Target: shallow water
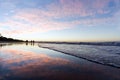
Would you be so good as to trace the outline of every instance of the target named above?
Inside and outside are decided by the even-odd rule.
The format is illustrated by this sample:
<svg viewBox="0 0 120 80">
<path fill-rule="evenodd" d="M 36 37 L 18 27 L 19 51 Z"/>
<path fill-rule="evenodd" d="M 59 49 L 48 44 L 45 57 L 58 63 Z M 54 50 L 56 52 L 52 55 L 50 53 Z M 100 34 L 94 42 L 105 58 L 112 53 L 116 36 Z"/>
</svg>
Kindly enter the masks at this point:
<svg viewBox="0 0 120 80">
<path fill-rule="evenodd" d="M 38 44 L 10 44 L 2 45 L 1 43 L 0 48 L 0 80 L 120 80 L 120 75 L 119 77 L 120 71 L 120 69 L 115 68 L 98 64 L 84 60 L 85 59 L 82 59 L 59 52 L 47 49 L 38 47 Z"/>
<path fill-rule="evenodd" d="M 40 42 L 39 46 L 45 48 L 51 49 L 56 51 L 61 52 L 74 56 L 85 59 L 89 61 L 98 63 L 104 65 L 110 66 L 118 68 L 120 68 L 120 46 L 109 46 L 93 45 L 83 45 L 75 44 L 77 45 L 73 44 L 52 44 L 46 43 L 48 44 L 44 43 L 43 44 L 41 43 Z"/>
</svg>

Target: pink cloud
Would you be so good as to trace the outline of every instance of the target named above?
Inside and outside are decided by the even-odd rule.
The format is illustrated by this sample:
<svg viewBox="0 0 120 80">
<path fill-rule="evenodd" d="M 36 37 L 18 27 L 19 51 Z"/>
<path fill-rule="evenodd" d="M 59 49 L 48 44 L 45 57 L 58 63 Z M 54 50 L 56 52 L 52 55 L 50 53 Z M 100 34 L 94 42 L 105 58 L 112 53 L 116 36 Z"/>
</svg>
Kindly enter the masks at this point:
<svg viewBox="0 0 120 80">
<path fill-rule="evenodd" d="M 53 30 L 60 30 L 67 29 L 73 27 L 74 24 L 70 24 L 67 22 L 58 22 L 50 20 L 49 21 L 49 17 L 45 18 L 47 17 L 43 17 L 43 15 L 34 14 L 37 12 L 33 13 L 26 12 L 22 12 L 18 13 L 20 12 L 16 13 L 17 14 L 6 21 L 7 22 L 0 23 L 0 25 L 5 26 L 9 26 L 10 30 L 6 30 L 2 33 L 13 34 L 19 34 L 24 33 L 22 34 L 26 33 L 41 32 L 47 32 Z"/>
<path fill-rule="evenodd" d="M 28 8 L 20 10 L 19 9 L 17 13 L 15 13 L 15 15 L 10 17 L 6 22 L 0 22 L 0 26 L 9 26 L 10 30 L 7 29 L 2 32 L 8 34 L 13 34 L 30 33 L 39 32 L 47 32 L 53 30 L 60 30 L 72 28 L 76 26 L 77 25 L 94 25 L 108 22 L 112 22 L 114 18 L 114 15 L 111 19 L 110 17 L 106 18 L 98 18 L 88 19 L 90 18 L 77 20 L 63 22 L 59 22 L 52 20 L 55 18 L 60 19 L 68 17 L 72 17 L 71 18 L 76 16 L 83 17 L 89 16 L 93 17 L 97 14 L 104 14 L 109 13 L 109 10 L 104 10 L 105 7 L 106 9 L 106 5 L 112 0 L 96 0 L 92 1 L 90 0 L 86 0 L 90 3 L 86 3 L 85 1 L 81 0 L 59 0 L 60 4 L 53 3 L 46 6 L 47 10 L 46 11 L 44 10 L 32 8 Z M 118 5 L 117 2 L 119 2 L 119 0 L 114 0 L 115 4 Z"/>
<path fill-rule="evenodd" d="M 83 3 L 79 0 L 59 0 L 61 4 L 59 5 L 54 3 L 50 5 L 47 6 L 49 11 L 49 16 L 59 17 L 72 16 L 79 16 L 77 15 L 82 16 L 86 16 L 91 14 L 87 13 L 87 10 L 84 8 L 86 8 Z"/>
<path fill-rule="evenodd" d="M 99 0 L 93 0 L 95 1 L 87 0 L 86 2 L 82 0 L 59 0 L 60 4 L 53 3 L 47 6 L 47 7 L 49 11 L 49 12 L 45 14 L 48 16 L 57 17 L 57 18 L 61 17 L 72 16 L 79 16 L 83 17 L 88 16 L 95 16 L 97 14 L 105 14 L 110 12 L 110 9 L 106 9 L 109 8 L 108 5 L 111 0 L 101 0 L 103 1 Z M 113 2 L 117 5 L 115 6 L 120 5 L 116 3 L 120 0 L 114 0 Z"/>
<path fill-rule="evenodd" d="M 44 17 L 43 18 L 44 14 L 43 15 L 39 15 L 33 12 L 34 13 L 24 12 L 20 12 L 20 13 L 18 12 L 15 16 L 11 17 L 13 18 L 3 23 L 0 23 L 0 25 L 5 26 L 9 26 L 10 30 L 4 30 L 4 32 L 2 33 L 9 34 L 22 34 L 20 33 L 24 34 L 27 33 L 42 32 L 46 32 L 54 30 L 60 30 L 72 28 L 76 26 L 77 25 L 87 25 L 87 26 L 91 25 L 92 26 L 100 23 L 104 24 L 102 23 L 112 22 L 113 20 L 113 18 L 106 18 L 96 19 L 96 18 L 94 19 L 76 20 L 68 22 L 58 22 L 54 21 L 49 17 Z M 36 11 L 39 12 L 39 11 L 40 10 Z"/>
</svg>

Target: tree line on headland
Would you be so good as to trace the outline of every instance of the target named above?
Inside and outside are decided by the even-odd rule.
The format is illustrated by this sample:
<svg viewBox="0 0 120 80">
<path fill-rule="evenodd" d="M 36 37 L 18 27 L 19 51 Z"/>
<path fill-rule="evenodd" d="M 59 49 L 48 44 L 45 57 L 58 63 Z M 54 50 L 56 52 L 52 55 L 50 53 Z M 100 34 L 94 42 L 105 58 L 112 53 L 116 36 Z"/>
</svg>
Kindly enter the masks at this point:
<svg viewBox="0 0 120 80">
<path fill-rule="evenodd" d="M 23 42 L 23 40 L 20 40 L 11 38 L 3 37 L 0 33 L 0 42 Z"/>
</svg>

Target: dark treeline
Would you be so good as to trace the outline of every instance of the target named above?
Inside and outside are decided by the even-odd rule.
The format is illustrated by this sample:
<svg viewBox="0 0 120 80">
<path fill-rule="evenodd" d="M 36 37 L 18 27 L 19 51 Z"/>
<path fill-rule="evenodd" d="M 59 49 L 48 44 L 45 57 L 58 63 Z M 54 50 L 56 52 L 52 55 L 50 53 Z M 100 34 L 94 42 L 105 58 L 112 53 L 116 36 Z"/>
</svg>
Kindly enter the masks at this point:
<svg viewBox="0 0 120 80">
<path fill-rule="evenodd" d="M 12 39 L 13 38 L 8 38 L 1 36 L 0 37 L 0 42 L 24 42 L 22 40 Z"/>
</svg>

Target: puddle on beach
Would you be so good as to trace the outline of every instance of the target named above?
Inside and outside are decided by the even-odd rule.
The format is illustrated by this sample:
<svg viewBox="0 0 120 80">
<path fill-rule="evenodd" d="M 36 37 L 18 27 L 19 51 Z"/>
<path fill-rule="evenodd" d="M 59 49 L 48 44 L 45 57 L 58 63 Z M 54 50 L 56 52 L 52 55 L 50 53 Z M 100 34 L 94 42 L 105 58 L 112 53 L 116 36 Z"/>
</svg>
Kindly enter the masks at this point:
<svg viewBox="0 0 120 80">
<path fill-rule="evenodd" d="M 120 75 L 119 77 L 120 71 L 120 69 L 115 68 L 98 64 L 81 59 L 73 56 L 67 55 L 62 53 L 47 49 L 38 47 L 38 44 L 24 44 L 26 43 L 20 44 L 7 44 L 3 43 L 5 44 L 0 44 L 0 80 L 120 80 Z"/>
</svg>

